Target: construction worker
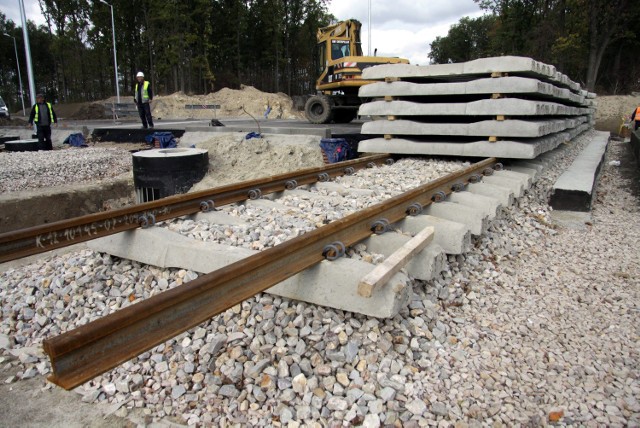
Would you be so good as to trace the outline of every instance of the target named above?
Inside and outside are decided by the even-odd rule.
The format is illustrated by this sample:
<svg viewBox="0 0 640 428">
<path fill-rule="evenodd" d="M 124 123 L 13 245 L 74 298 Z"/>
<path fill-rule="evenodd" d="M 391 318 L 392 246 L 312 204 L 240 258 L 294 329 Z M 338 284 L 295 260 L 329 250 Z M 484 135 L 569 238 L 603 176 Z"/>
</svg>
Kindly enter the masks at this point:
<svg viewBox="0 0 640 428">
<path fill-rule="evenodd" d="M 136 81 L 134 92 L 134 102 L 136 103 L 141 120 L 144 129 L 150 128 L 154 128 L 153 119 L 152 119 L 150 103 L 153 98 L 152 89 L 149 82 L 144 79 L 144 72 L 138 72 L 136 76 L 137 83 Z"/>
<path fill-rule="evenodd" d="M 50 103 L 46 102 L 43 94 L 40 93 L 36 95 L 36 104 L 33 105 L 28 122 L 31 127 L 35 123 L 37 128 L 38 144 L 38 150 L 52 150 L 51 129 L 51 124 L 57 124 L 57 116 Z"/>
<path fill-rule="evenodd" d="M 640 106 L 638 106 L 633 112 L 630 118 L 635 122 L 634 130 L 638 130 L 638 129 L 640 126 Z"/>
</svg>

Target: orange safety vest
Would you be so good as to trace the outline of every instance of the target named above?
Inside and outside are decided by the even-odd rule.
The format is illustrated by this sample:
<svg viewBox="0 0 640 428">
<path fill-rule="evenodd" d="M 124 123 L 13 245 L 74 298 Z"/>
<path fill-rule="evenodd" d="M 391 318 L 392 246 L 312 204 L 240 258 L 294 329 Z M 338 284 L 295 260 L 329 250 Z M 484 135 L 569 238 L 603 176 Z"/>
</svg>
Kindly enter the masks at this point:
<svg viewBox="0 0 640 428">
<path fill-rule="evenodd" d="M 635 111 L 635 115 L 634 120 L 636 121 L 640 121 L 640 106 L 638 106 Z"/>
</svg>

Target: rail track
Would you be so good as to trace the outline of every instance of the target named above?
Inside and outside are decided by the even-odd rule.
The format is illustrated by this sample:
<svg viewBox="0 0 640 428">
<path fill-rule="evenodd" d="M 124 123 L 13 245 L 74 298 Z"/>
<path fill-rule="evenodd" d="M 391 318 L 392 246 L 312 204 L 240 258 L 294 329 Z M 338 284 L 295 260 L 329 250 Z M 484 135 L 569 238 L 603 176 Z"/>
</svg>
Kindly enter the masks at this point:
<svg viewBox="0 0 640 428">
<path fill-rule="evenodd" d="M 375 155 L 318 168 L 312 168 L 289 173 L 193 193 L 174 196 L 155 201 L 111 211 L 103 212 L 0 234 L 0 263 L 32 255 L 140 227 L 151 227 L 157 222 L 212 209 L 221 206 L 250 199 L 255 199 L 270 193 L 294 189 L 299 186 L 326 181 L 341 175 L 349 175 L 360 169 L 385 164 L 394 160 L 388 155 Z"/>
<path fill-rule="evenodd" d="M 177 287 L 80 327 L 44 341 L 44 350 L 50 356 L 53 373 L 48 380 L 66 389 L 71 389 L 197 325 L 250 297 L 328 258 L 333 259 L 344 254 L 344 249 L 365 239 L 371 235 L 384 233 L 390 226 L 408 216 L 415 216 L 432 203 L 441 201 L 449 194 L 462 190 L 470 183 L 478 182 L 502 167 L 495 158 L 490 158 L 338 220 L 191 281 L 188 287 Z M 259 198 L 265 194 L 329 180 L 340 175 L 352 174 L 355 170 L 391 162 L 385 154 L 297 172 L 191 194 L 177 196 L 115 211 L 92 215 L 0 235 L 0 260 L 5 261 L 140 227 L 150 227 L 156 222 L 212 209 L 226 204 Z"/>
</svg>

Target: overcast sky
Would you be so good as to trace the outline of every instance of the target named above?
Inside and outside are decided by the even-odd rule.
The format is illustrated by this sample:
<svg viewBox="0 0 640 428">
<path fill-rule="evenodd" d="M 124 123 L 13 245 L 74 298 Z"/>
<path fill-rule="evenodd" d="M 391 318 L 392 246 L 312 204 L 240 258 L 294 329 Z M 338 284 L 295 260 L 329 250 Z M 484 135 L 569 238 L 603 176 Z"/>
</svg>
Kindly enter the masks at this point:
<svg viewBox="0 0 640 428">
<path fill-rule="evenodd" d="M 428 64 L 429 60 L 428 55 L 430 48 L 430 43 L 438 36 L 445 36 L 451 25 L 457 23 L 463 16 L 477 17 L 482 15 L 480 8 L 473 0 L 330 0 L 329 11 L 339 20 L 354 18 L 362 22 L 362 29 L 361 40 L 363 44 L 363 52 L 365 56 L 369 51 L 368 41 L 369 37 L 369 3 L 371 3 L 371 54 L 377 48 L 377 56 L 396 56 L 409 59 L 412 64 Z"/>
<path fill-rule="evenodd" d="M 412 64 L 428 64 L 429 44 L 438 36 L 445 36 L 451 25 L 457 23 L 463 16 L 477 17 L 483 15 L 478 6 L 473 0 L 330 0 L 329 10 L 338 20 L 357 19 L 363 24 L 361 38 L 365 56 L 369 51 L 369 3 L 371 3 L 371 54 L 377 48 L 377 56 L 395 56 L 409 59 Z M 19 0 L 0 0 L 0 10 L 20 27 L 21 22 L 18 4 Z M 44 22 L 37 0 L 24 0 L 27 19 L 40 24 Z"/>
</svg>

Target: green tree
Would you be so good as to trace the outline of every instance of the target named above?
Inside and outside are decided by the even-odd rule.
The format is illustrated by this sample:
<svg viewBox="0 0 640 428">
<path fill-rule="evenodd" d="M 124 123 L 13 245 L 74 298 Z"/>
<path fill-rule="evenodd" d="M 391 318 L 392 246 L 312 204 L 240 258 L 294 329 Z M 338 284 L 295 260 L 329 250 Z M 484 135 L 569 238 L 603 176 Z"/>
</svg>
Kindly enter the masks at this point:
<svg viewBox="0 0 640 428">
<path fill-rule="evenodd" d="M 459 23 L 452 26 L 446 37 L 437 37 L 431 44 L 431 49 L 429 56 L 432 63 L 463 62 L 478 58 L 492 56 L 496 54 L 492 46 L 491 34 L 493 33 L 496 22 L 496 18 L 492 16 L 485 16 L 473 19 L 466 17 L 460 19 Z"/>
</svg>

